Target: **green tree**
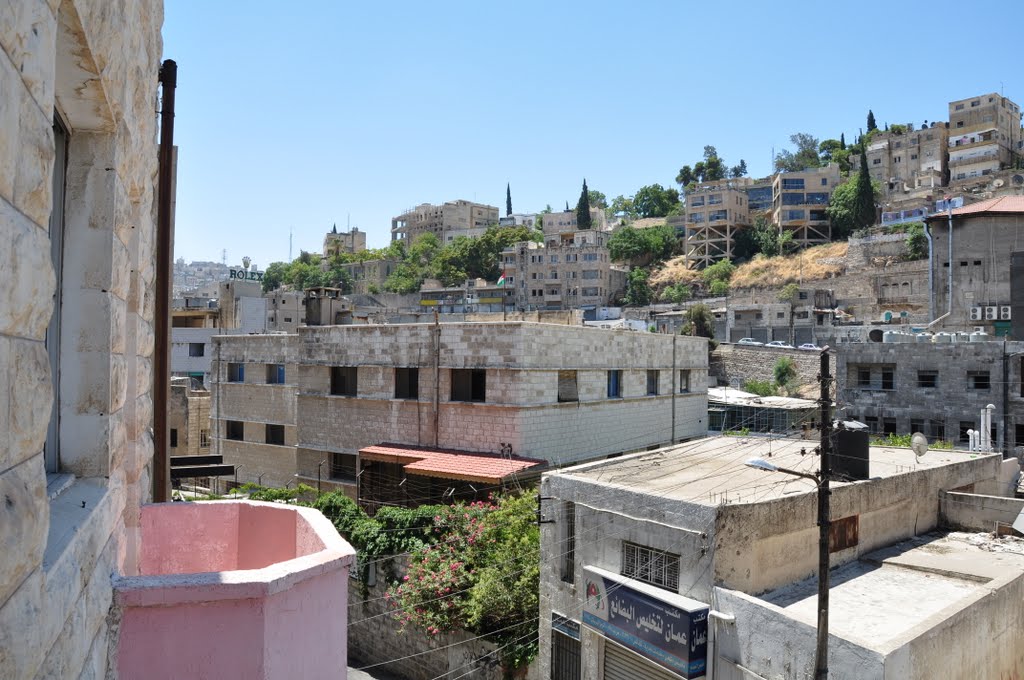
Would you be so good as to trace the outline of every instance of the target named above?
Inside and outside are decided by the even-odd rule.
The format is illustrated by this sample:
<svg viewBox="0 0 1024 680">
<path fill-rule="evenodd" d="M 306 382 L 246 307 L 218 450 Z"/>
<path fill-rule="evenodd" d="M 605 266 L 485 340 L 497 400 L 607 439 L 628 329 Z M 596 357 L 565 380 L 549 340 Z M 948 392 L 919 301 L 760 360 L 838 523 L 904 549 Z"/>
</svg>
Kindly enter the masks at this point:
<svg viewBox="0 0 1024 680">
<path fill-rule="evenodd" d="M 696 176 L 692 167 L 688 165 L 684 165 L 680 170 L 675 180 L 677 184 L 684 188 L 689 185 L 698 181 Z"/>
<path fill-rule="evenodd" d="M 861 170 L 856 180 L 850 180 L 839 185 L 834 191 L 826 211 L 832 227 L 832 239 L 838 241 L 845 240 L 856 230 L 868 227 L 874 222 L 874 196 L 880 192 L 879 185 L 868 177 L 866 179 L 871 190 L 871 218 L 867 220 L 867 225 L 863 224 L 863 218 L 857 218 L 857 202 L 858 188 L 863 180 L 861 175 L 867 175 L 867 163 L 862 162 Z"/>
<path fill-rule="evenodd" d="M 840 147 L 842 150 L 846 150 L 847 148 L 845 140 L 845 134 L 841 132 L 840 143 Z"/>
<path fill-rule="evenodd" d="M 613 199 L 611 204 L 606 211 L 610 216 L 619 217 L 625 219 L 631 219 L 636 215 L 632 197 L 627 197 L 620 195 Z"/>
<path fill-rule="evenodd" d="M 680 334 L 685 335 L 702 337 L 714 339 L 714 317 L 709 307 L 704 304 L 697 304 L 690 307 L 687 311 L 685 317 L 686 321 L 681 329 Z"/>
<path fill-rule="evenodd" d="M 675 230 L 667 225 L 658 226 L 641 229 L 630 227 L 625 227 L 615 232 L 608 240 L 608 246 L 611 258 L 617 261 L 627 261 L 637 263 L 653 263 L 665 261 L 673 255 L 677 241 Z"/>
<path fill-rule="evenodd" d="M 591 208 L 600 209 L 605 210 L 608 206 L 607 198 L 604 193 L 594 190 L 589 190 L 589 201 Z"/>
<path fill-rule="evenodd" d="M 867 115 L 867 129 L 868 133 L 877 130 L 877 126 L 874 114 L 870 109 Z"/>
<path fill-rule="evenodd" d="M 799 285 L 795 283 L 789 283 L 782 288 L 779 293 L 778 299 L 783 302 L 788 302 L 792 303 L 796 299 L 799 292 Z"/>
<path fill-rule="evenodd" d="M 748 380 L 743 383 L 743 390 L 760 396 L 775 396 L 777 393 L 777 387 L 770 381 Z"/>
<path fill-rule="evenodd" d="M 666 217 L 673 208 L 680 205 L 679 192 L 673 189 L 663 187 L 659 184 L 653 184 L 640 188 L 632 198 L 633 207 L 637 216 L 642 218 L 653 217 Z"/>
<path fill-rule="evenodd" d="M 705 268 L 701 273 L 702 279 L 705 285 L 709 287 L 714 283 L 719 281 L 728 283 L 736 268 L 730 261 L 722 259 Z"/>
<path fill-rule="evenodd" d="M 782 388 L 787 387 L 797 376 L 796 368 L 792 358 L 783 356 L 779 358 L 774 365 L 773 370 L 773 374 L 776 385 Z"/>
<path fill-rule="evenodd" d="M 786 172 L 794 172 L 821 166 L 819 154 L 819 140 L 808 133 L 797 133 L 790 136 L 791 143 L 796 147 L 795 151 L 784 150 L 776 155 L 775 166 L 777 171 Z"/>
<path fill-rule="evenodd" d="M 908 228 L 906 239 L 907 259 L 912 260 L 924 259 L 928 257 L 928 244 L 922 223 L 914 223 Z"/>
<path fill-rule="evenodd" d="M 860 155 L 860 168 L 857 176 L 855 198 L 853 213 L 854 217 L 854 229 L 865 229 L 871 227 L 875 222 L 876 213 L 875 208 L 876 193 L 869 174 L 866 153 L 862 147 Z"/>
<path fill-rule="evenodd" d="M 506 208 L 506 215 L 508 216 L 512 215 L 512 203 L 510 189 L 510 183 L 507 183 Z"/>
<path fill-rule="evenodd" d="M 627 278 L 627 289 L 623 304 L 629 306 L 645 306 L 651 303 L 652 294 L 648 280 L 649 271 L 643 268 L 636 267 L 631 270 Z"/>
<path fill-rule="evenodd" d="M 663 301 L 678 304 L 692 298 L 692 290 L 689 285 L 682 283 L 678 283 L 672 285 L 666 286 L 660 293 L 659 299 Z"/>
<path fill-rule="evenodd" d="M 262 289 L 265 294 L 279 288 L 284 284 L 289 265 L 283 262 L 273 262 L 263 271 Z"/>
<path fill-rule="evenodd" d="M 741 159 L 739 165 L 733 166 L 730 170 L 730 178 L 740 178 L 746 176 L 748 173 L 747 165 L 745 160 Z"/>
<path fill-rule="evenodd" d="M 590 212 L 590 204 L 588 187 L 585 179 L 584 179 L 582 188 L 576 211 L 578 229 L 583 230 L 591 229 L 592 225 L 592 218 Z"/>
</svg>

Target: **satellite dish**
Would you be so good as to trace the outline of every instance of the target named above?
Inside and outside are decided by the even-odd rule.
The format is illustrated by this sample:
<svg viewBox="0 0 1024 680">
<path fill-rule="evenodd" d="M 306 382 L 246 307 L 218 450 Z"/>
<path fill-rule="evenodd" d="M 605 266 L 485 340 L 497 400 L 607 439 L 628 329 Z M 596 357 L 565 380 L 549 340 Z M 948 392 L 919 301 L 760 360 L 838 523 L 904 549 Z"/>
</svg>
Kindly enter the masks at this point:
<svg viewBox="0 0 1024 680">
<path fill-rule="evenodd" d="M 1024 184 L 1024 175 L 1017 174 L 1012 176 L 1012 180 L 1014 184 L 1020 185 Z"/>
<path fill-rule="evenodd" d="M 919 459 L 928 452 L 928 441 L 924 434 L 918 433 L 913 434 L 911 438 L 911 448 L 915 454 L 915 456 Z"/>
<path fill-rule="evenodd" d="M 997 188 L 1001 187 L 1005 184 L 1003 179 L 997 179 L 993 181 L 993 186 Z"/>
</svg>

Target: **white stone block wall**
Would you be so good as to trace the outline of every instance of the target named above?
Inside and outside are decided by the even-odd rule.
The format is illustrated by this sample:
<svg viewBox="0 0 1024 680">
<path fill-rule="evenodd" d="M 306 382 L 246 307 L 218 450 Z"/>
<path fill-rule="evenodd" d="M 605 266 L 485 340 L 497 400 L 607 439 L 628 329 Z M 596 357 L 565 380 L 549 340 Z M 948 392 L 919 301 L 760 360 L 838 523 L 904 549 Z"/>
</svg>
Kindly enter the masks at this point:
<svg viewBox="0 0 1024 680">
<path fill-rule="evenodd" d="M 0 535 L 0 678 L 93 678 L 107 675 L 112 626 L 110 574 L 133 570 L 139 505 L 151 496 L 153 312 L 156 150 L 155 105 L 161 50 L 162 3 L 156 0 L 114 4 L 100 0 L 21 0 L 0 4 L 0 280 L 0 427 L 7 439 L 0 451 L 0 497 L 5 499 Z M 52 176 L 55 163 L 54 115 L 69 127 L 65 198 L 61 373 L 55 390 L 44 338 L 53 309 L 56 277 L 52 263 L 49 223 L 53 203 Z M 79 479 L 55 499 L 48 498 L 43 450 L 50 415 L 56 404 L 60 419 L 60 463 L 51 471 L 75 474 Z"/>
</svg>

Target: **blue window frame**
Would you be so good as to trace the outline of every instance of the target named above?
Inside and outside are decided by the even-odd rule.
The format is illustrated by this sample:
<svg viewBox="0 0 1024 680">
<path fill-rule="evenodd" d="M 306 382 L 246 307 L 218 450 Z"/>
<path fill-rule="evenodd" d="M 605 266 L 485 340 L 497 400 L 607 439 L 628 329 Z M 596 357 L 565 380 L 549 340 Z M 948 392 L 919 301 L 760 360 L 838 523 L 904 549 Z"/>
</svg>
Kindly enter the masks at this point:
<svg viewBox="0 0 1024 680">
<path fill-rule="evenodd" d="M 801 190 L 805 188 L 805 183 L 804 179 L 800 178 L 782 178 L 782 190 L 798 189 L 802 189 Z"/>
</svg>

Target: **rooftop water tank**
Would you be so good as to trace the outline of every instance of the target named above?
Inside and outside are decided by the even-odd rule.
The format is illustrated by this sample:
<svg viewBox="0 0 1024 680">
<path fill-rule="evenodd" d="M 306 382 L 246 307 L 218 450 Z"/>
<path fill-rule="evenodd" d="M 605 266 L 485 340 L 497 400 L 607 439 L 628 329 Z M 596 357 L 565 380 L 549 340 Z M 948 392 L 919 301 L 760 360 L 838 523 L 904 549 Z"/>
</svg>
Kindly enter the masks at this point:
<svg viewBox="0 0 1024 680">
<path fill-rule="evenodd" d="M 918 343 L 927 343 L 932 342 L 933 336 L 931 333 L 925 333 L 917 333 L 915 336 L 915 341 Z"/>
<path fill-rule="evenodd" d="M 882 343 L 893 343 L 898 342 L 897 335 L 899 334 L 895 331 L 887 330 L 882 333 Z"/>
<path fill-rule="evenodd" d="M 953 338 L 951 333 L 945 332 L 941 332 L 934 335 L 932 341 L 935 343 L 953 343 Z"/>
<path fill-rule="evenodd" d="M 988 340 L 989 338 L 988 334 L 982 331 L 978 331 L 970 333 L 969 338 L 969 342 L 983 342 Z"/>
</svg>

